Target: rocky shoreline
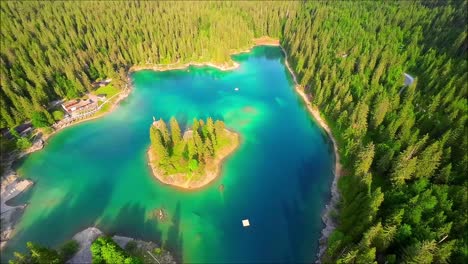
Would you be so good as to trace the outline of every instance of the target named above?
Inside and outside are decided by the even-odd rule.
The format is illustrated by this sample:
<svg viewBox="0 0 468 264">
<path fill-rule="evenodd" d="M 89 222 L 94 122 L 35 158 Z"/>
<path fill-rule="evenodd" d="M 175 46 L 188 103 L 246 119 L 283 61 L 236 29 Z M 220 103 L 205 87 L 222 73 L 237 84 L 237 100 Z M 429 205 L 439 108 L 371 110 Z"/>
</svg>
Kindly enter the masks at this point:
<svg viewBox="0 0 468 264">
<path fill-rule="evenodd" d="M 316 263 L 321 263 L 321 259 L 327 247 L 327 240 L 336 227 L 336 223 L 332 213 L 337 211 L 337 206 L 340 198 L 340 194 L 338 188 L 338 181 L 342 174 L 342 167 L 341 165 L 337 142 L 332 133 L 330 128 L 324 119 L 323 120 L 318 109 L 312 105 L 309 97 L 307 96 L 298 82 L 294 72 L 289 65 L 287 58 L 287 54 L 284 48 L 280 46 L 285 56 L 285 64 L 292 76 L 295 84 L 295 90 L 301 97 L 305 103 L 309 112 L 326 133 L 333 146 L 335 159 L 334 176 L 331 188 L 331 197 L 329 202 L 326 206 L 322 216 L 322 220 L 325 226 L 322 230 L 320 239 L 319 240 L 319 250 L 317 254 L 317 259 Z"/>
<path fill-rule="evenodd" d="M 169 252 L 165 251 L 159 255 L 151 252 L 157 248 L 161 248 L 156 243 L 139 240 L 129 237 L 119 236 L 115 235 L 111 238 L 124 250 L 129 242 L 133 242 L 136 249 L 147 254 L 144 263 L 162 263 L 175 264 L 176 262 L 173 257 Z M 73 264 L 92 263 L 92 253 L 91 255 L 90 247 L 94 240 L 101 236 L 105 235 L 102 231 L 95 227 L 89 227 L 82 231 L 81 231 L 74 235 L 72 239 L 78 242 L 79 246 L 78 250 L 72 258 L 65 263 L 69 264 Z"/>
<path fill-rule="evenodd" d="M 26 208 L 27 204 L 15 206 L 10 206 L 5 203 L 25 191 L 33 185 L 33 182 L 29 180 L 20 180 L 14 173 L 4 179 L 1 186 L 1 202 L 0 206 L 1 210 L 1 215 L 0 250 L 6 245 L 9 239 L 13 236 L 14 232 L 14 228 L 17 223 L 24 212 L 25 207 Z"/>
</svg>

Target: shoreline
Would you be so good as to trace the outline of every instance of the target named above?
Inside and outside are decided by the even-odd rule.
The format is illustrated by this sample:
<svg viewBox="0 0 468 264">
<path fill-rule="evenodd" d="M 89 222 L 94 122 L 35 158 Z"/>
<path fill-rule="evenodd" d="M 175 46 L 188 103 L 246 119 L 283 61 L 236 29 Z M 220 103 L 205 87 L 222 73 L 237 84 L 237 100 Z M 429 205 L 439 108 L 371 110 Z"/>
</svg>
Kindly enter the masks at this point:
<svg viewBox="0 0 468 264">
<path fill-rule="evenodd" d="M 2 188 L 0 208 L 1 208 L 0 213 L 1 214 L 2 226 L 0 236 L 0 250 L 2 250 L 11 238 L 15 231 L 15 226 L 23 214 L 28 204 L 24 204 L 13 206 L 7 205 L 7 202 L 29 189 L 33 184 L 33 182 L 29 180 L 22 180 L 18 178 L 15 174 L 12 174 L 3 182 L 1 188 Z"/>
<path fill-rule="evenodd" d="M 101 236 L 107 235 L 102 231 L 96 227 L 89 227 L 73 235 L 72 240 L 75 240 L 79 244 L 78 250 L 74 254 L 66 263 L 71 264 L 92 263 L 92 254 L 90 248 L 94 240 Z M 144 241 L 136 238 L 116 235 L 112 235 L 111 239 L 124 250 L 129 242 L 133 241 L 135 244 L 135 248 L 140 250 L 141 252 L 150 252 L 157 248 L 161 248 L 161 241 L 158 241 L 159 245 L 151 241 Z M 171 252 L 166 251 L 161 255 L 157 255 L 160 260 L 164 263 L 176 263 Z M 149 255 L 145 258 L 151 260 L 153 259 L 159 262 L 155 256 L 150 253 L 146 253 Z"/>
<path fill-rule="evenodd" d="M 181 64 L 177 63 L 167 64 L 155 64 L 135 65 L 131 66 L 128 72 L 129 74 L 137 71 L 144 70 L 150 70 L 163 72 L 173 70 L 183 70 L 189 68 L 190 66 L 203 67 L 212 67 L 222 71 L 227 71 L 234 70 L 240 67 L 240 64 L 235 61 L 231 59 L 229 62 L 219 63 L 211 61 L 201 62 L 195 62 L 193 61 Z M 259 46 L 280 46 L 279 40 L 263 36 L 259 38 L 253 39 L 253 44 L 249 48 L 236 50 L 232 50 L 229 54 L 231 56 L 239 54 L 251 52 L 254 47 Z"/>
<path fill-rule="evenodd" d="M 215 166 L 215 170 L 207 174 L 201 181 L 191 182 L 184 182 L 183 184 L 175 183 L 164 178 L 165 177 L 169 177 L 173 178 L 175 175 L 168 175 L 164 176 L 157 170 L 157 166 L 153 164 L 154 159 L 154 155 L 151 150 L 151 145 L 147 151 L 147 155 L 148 165 L 151 170 L 153 177 L 163 184 L 171 186 L 183 191 L 191 191 L 198 190 L 207 186 L 216 180 L 221 174 L 225 160 L 233 154 L 240 146 L 240 136 L 235 132 L 225 129 L 235 137 L 236 144 L 225 149 L 221 156 L 214 159 Z M 176 174 L 180 176 L 182 175 Z"/>
<path fill-rule="evenodd" d="M 158 64 L 138 65 L 134 65 L 130 67 L 127 73 L 128 79 L 131 73 L 142 70 L 166 71 L 175 70 L 180 70 L 185 69 L 191 66 L 206 67 L 212 67 L 222 71 L 227 71 L 236 69 L 241 65 L 238 63 L 232 60 L 233 65 L 228 65 L 225 63 L 221 64 L 209 61 L 207 62 L 190 62 L 182 64 L 172 63 L 174 64 Z M 77 121 L 59 128 L 48 134 L 42 135 L 39 140 L 42 140 L 42 146 L 33 146 L 19 153 L 16 157 L 12 158 L 12 163 L 20 159 L 29 154 L 42 149 L 48 139 L 64 129 L 81 123 L 99 118 L 112 112 L 119 104 L 119 103 L 130 95 L 133 89 L 129 88 L 132 85 L 128 85 L 125 89 L 117 94 L 120 94 L 116 101 L 112 102 L 111 107 L 106 111 Z M 251 52 L 252 48 L 259 46 L 279 46 L 284 50 L 279 43 L 279 40 L 266 37 L 262 37 L 255 39 L 253 39 L 254 43 L 250 48 L 237 50 L 231 52 L 230 55 L 234 55 Z M 4 174 L 2 177 L 10 174 L 16 171 L 11 169 L 11 164 L 6 169 Z"/>
<path fill-rule="evenodd" d="M 324 119 L 323 120 L 318 109 L 312 105 L 309 98 L 298 83 L 297 78 L 294 72 L 291 68 L 287 60 L 288 56 L 284 48 L 280 45 L 279 45 L 282 50 L 285 57 L 285 64 L 293 78 L 295 85 L 295 90 L 300 96 L 306 105 L 309 112 L 325 132 L 332 143 L 335 157 L 334 176 L 331 188 L 331 196 L 329 202 L 326 204 L 324 212 L 322 214 L 322 221 L 325 225 L 321 232 L 321 236 L 319 239 L 319 250 L 317 253 L 317 259 L 316 263 L 321 263 L 321 259 L 327 247 L 326 246 L 328 238 L 336 227 L 336 223 L 331 214 L 336 211 L 340 196 L 338 188 L 338 181 L 342 174 L 342 166 L 340 162 L 340 158 L 338 149 L 338 145 L 334 137 L 330 128 Z"/>
<path fill-rule="evenodd" d="M 100 118 L 114 111 L 120 103 L 122 101 L 129 96 L 131 92 L 131 88 L 126 88 L 126 89 L 122 91 L 115 95 L 119 95 L 115 101 L 111 103 L 111 107 L 107 110 L 101 113 L 96 113 L 96 114 L 79 120 L 68 125 L 63 126 L 55 130 L 51 133 L 46 135 L 42 138 L 41 138 L 44 142 L 54 135 L 61 131 L 65 129 L 76 125 L 82 123 L 96 119 Z M 31 153 L 35 151 L 30 152 Z"/>
<path fill-rule="evenodd" d="M 48 134 L 43 134 L 40 139 L 33 143 L 33 146 L 23 151 L 20 151 L 9 158 L 5 167 L 5 172 L 1 175 L 0 180 L 2 186 L 5 185 L 3 181 L 7 181 L 7 178 L 13 179 L 13 182 L 21 178 L 12 167 L 14 162 L 19 160 L 34 152 L 43 149 L 46 141 L 64 129 L 81 123 L 99 118 L 114 111 L 121 101 L 128 97 L 132 93 L 131 82 L 124 90 L 120 92 L 121 94 L 116 101 L 112 102 L 112 106 L 106 111 L 83 119 L 65 126 L 59 128 Z M 149 69 L 157 71 L 166 71 L 171 70 L 184 69 L 192 65 L 197 66 L 209 66 L 224 71 L 236 69 L 241 65 L 236 62 L 231 60 L 233 64 L 232 66 L 221 66 L 213 62 L 206 62 L 202 63 L 194 62 L 186 63 L 181 65 L 173 64 L 159 65 L 138 66 L 136 65 L 131 66 L 127 72 L 128 79 L 131 73 L 140 70 Z M 280 41 L 266 37 L 262 37 L 257 39 L 253 39 L 253 44 L 250 48 L 237 50 L 231 52 L 230 55 L 250 52 L 254 46 L 269 45 L 278 46 L 274 43 Z M 15 228 L 13 224 L 10 231 L 1 227 L 0 233 L 7 232 L 14 232 Z M 6 241 L 2 240 L 0 250 L 6 245 Z M 11 224 L 11 221 L 8 221 L 0 226 L 3 227 Z M 0 195 L 4 195 L 3 191 Z M 29 180 L 32 184 L 35 183 Z"/>
<path fill-rule="evenodd" d="M 128 97 L 132 89 L 127 88 L 119 93 L 119 95 L 115 101 L 108 103 L 112 104 L 109 109 L 103 112 L 77 121 L 59 128 L 48 134 L 42 134 L 40 138 L 35 141 L 31 147 L 23 151 L 14 154 L 9 159 L 5 168 L 5 171 L 0 180 L 2 188 L 0 194 L 2 199 L 1 203 L 2 209 L 1 215 L 3 220 L 0 231 L 1 236 L 0 249 L 1 250 L 6 246 L 7 242 L 11 239 L 11 235 L 15 232 L 15 228 L 16 224 L 20 219 L 25 210 L 27 204 L 15 206 L 8 206 L 6 203 L 21 193 L 25 191 L 34 185 L 34 182 L 28 179 L 22 179 L 17 173 L 16 169 L 13 169 L 13 164 L 17 161 L 29 155 L 30 154 L 43 149 L 46 143 L 46 141 L 63 130 L 78 124 L 100 118 L 112 112 L 119 106 L 121 101 Z M 20 211 L 20 214 L 10 215 L 14 213 L 3 214 L 13 210 Z M 16 190 L 12 197 L 8 193 L 8 189 Z M 5 212 L 3 208 L 9 208 Z M 28 185 L 24 188 L 24 184 Z"/>
<path fill-rule="evenodd" d="M 326 121 L 321 118 L 319 110 L 311 104 L 309 97 L 303 91 L 298 83 L 296 75 L 289 65 L 287 53 L 278 40 L 272 39 L 268 39 L 262 42 L 262 38 L 254 39 L 254 44 L 248 49 L 238 51 L 234 51 L 229 55 L 233 55 L 251 52 L 252 48 L 259 46 L 276 46 L 280 47 L 285 57 L 285 65 L 293 78 L 295 85 L 295 90 L 300 96 L 306 105 L 309 112 L 312 116 L 326 133 L 333 145 L 335 160 L 334 177 L 331 188 L 331 196 L 322 215 L 322 220 L 325 225 L 321 232 L 321 236 L 319 239 L 319 250 L 317 254 L 317 263 L 319 263 L 326 249 L 326 242 L 332 232 L 337 226 L 331 215 L 336 209 L 340 196 L 337 184 L 339 179 L 342 175 L 342 168 L 337 143 Z M 130 95 L 133 89 L 126 88 L 109 109 L 102 113 L 80 120 L 69 125 L 61 127 L 49 134 L 45 135 L 41 138 L 42 146 L 31 150 L 30 149 L 20 152 L 12 161 L 2 177 L 2 184 L 5 177 L 14 176 L 16 181 L 21 177 L 16 174 L 16 170 L 11 170 L 11 164 L 29 154 L 42 149 L 48 139 L 64 129 L 75 125 L 84 122 L 99 118 L 114 111 L 122 101 Z M 179 64 L 153 65 L 139 66 L 135 65 L 130 67 L 127 73 L 129 75 L 136 71 L 148 69 L 148 70 L 161 71 L 178 70 L 185 69 L 191 66 L 206 66 L 215 68 L 222 71 L 227 71 L 236 69 L 241 65 L 233 60 L 233 65 L 229 66 L 221 65 L 211 62 L 205 62 L 201 63 L 195 62 L 191 62 L 180 65 Z M 238 143 L 235 148 L 228 153 L 220 162 L 216 170 L 215 176 L 200 187 L 190 188 L 180 188 L 184 190 L 195 190 L 206 186 L 213 182 L 219 175 L 223 168 L 224 159 L 230 156 L 240 145 L 240 139 L 238 136 Z M 157 178 L 161 183 L 172 186 L 179 187 L 160 180 L 156 175 L 152 166 L 150 166 L 153 176 Z M 2 241 L 2 249 L 8 240 Z M 14 224 L 10 232 L 14 232 L 15 228 Z M 33 182 L 28 180 L 31 187 Z M 151 155 L 148 149 L 147 156 Z M 12 199 L 13 197 L 5 201 Z"/>
<path fill-rule="evenodd" d="M 33 145 L 33 146 L 25 150 L 20 152 L 13 160 L 13 162 L 18 160 L 30 154 L 43 149 L 48 139 L 65 129 L 85 122 L 100 118 L 112 112 L 117 108 L 121 101 L 122 101 L 129 96 L 131 92 L 131 88 L 127 88 L 115 95 L 119 95 L 115 101 L 111 103 L 111 107 L 107 110 L 103 112 L 81 119 L 77 121 L 53 130 L 50 134 L 43 134 L 38 141 L 42 141 L 42 145 L 39 147 Z M 13 173 L 15 171 L 10 168 Z"/>
<path fill-rule="evenodd" d="M 137 71 L 146 70 L 150 70 L 162 72 L 164 71 L 179 70 L 183 70 L 189 68 L 190 66 L 205 67 L 212 67 L 222 71 L 228 71 L 236 69 L 241 65 L 236 62 L 232 65 L 223 64 L 219 64 L 211 62 L 205 62 L 201 63 L 195 62 L 187 62 L 189 63 L 177 64 L 152 64 L 133 66 L 129 69 L 129 73 L 132 73 Z"/>
</svg>

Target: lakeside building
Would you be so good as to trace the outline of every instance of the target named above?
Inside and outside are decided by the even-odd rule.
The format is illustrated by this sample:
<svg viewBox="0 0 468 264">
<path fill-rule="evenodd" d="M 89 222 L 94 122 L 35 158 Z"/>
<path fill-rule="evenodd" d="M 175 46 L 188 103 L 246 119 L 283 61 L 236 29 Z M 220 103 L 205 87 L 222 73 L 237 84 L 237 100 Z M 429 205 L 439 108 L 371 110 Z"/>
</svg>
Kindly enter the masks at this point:
<svg viewBox="0 0 468 264">
<path fill-rule="evenodd" d="M 96 108 L 98 103 L 90 99 L 85 99 L 83 100 L 79 99 L 75 99 L 70 101 L 69 101 L 62 104 L 62 107 L 68 114 L 73 116 L 76 113 L 80 111 Z"/>
</svg>

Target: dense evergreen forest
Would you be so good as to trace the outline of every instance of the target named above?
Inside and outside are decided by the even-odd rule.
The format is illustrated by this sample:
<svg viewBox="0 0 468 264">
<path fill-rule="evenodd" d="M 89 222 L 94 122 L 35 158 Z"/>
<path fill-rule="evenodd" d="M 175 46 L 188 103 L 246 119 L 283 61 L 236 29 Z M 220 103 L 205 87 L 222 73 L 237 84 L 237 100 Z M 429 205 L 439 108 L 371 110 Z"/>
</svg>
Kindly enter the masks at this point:
<svg viewBox="0 0 468 264">
<path fill-rule="evenodd" d="M 281 22 L 298 3 L 293 2 L 277 3 L 244 3 L 240 4 L 215 2 L 111 2 L 99 1 L 83 3 L 63 2 L 30 2 L 2 1 L 0 5 L 1 11 L 1 78 L 0 109 L 2 117 L 0 127 L 12 127 L 33 116 L 34 112 L 43 112 L 53 124 L 53 117 L 46 111 L 46 107 L 51 100 L 65 97 L 73 98 L 90 90 L 92 82 L 99 78 L 122 76 L 130 66 L 151 63 L 171 63 L 195 61 L 209 61 L 222 62 L 230 59 L 229 55 L 231 51 L 251 46 L 253 37 L 267 35 L 280 38 Z"/>
<path fill-rule="evenodd" d="M 466 2 L 436 6 L 402 1 L 387 4 L 364 2 L 354 3 L 340 2 L 324 4 L 312 2 L 302 7 L 295 17 L 286 21 L 282 43 L 288 52 L 301 83 L 331 125 L 338 140 L 346 174 L 339 183 L 342 199 L 339 206 L 339 227 L 330 237 L 325 258 L 326 262 L 351 263 L 371 263 L 376 260 L 382 263 L 404 262 L 409 263 L 467 263 L 467 184 L 466 177 L 468 161 L 467 115 L 467 59 Z M 410 87 L 403 88 L 403 75 L 404 71 L 418 78 Z"/>
<path fill-rule="evenodd" d="M 466 222 L 468 201 L 466 174 L 468 163 L 467 110 L 467 40 L 466 1 L 424 3 L 407 1 L 387 2 L 289 2 L 242 2 L 238 3 L 200 2 L 187 3 L 149 2 L 92 2 L 82 3 L 60 2 L 1 2 L 1 58 L 0 127 L 13 127 L 39 112 L 48 113 L 45 107 L 50 100 L 63 97 L 72 98 L 91 89 L 90 83 L 99 78 L 125 75 L 127 68 L 135 64 L 198 61 L 227 61 L 231 51 L 249 46 L 253 38 L 265 35 L 279 38 L 302 85 L 331 126 L 338 140 L 345 172 L 339 183 L 341 198 L 337 215 L 338 227 L 330 237 L 323 261 L 327 263 L 468 263 Z M 407 87 L 403 86 L 403 72 L 415 77 L 415 82 Z"/>
</svg>

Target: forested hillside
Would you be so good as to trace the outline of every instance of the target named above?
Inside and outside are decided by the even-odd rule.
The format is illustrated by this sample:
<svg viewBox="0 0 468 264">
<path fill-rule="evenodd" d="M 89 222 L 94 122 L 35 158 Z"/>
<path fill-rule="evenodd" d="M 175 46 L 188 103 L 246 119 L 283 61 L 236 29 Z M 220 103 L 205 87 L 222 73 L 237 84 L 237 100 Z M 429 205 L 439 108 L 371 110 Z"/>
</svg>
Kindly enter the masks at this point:
<svg viewBox="0 0 468 264">
<path fill-rule="evenodd" d="M 99 78 L 118 76 L 125 76 L 126 69 L 133 65 L 185 62 L 193 61 L 202 62 L 212 61 L 217 62 L 229 61 L 231 51 L 251 46 L 253 37 L 267 35 L 280 38 L 281 21 L 288 15 L 293 13 L 298 3 L 292 2 L 249 3 L 195 2 L 111 2 L 101 1 L 76 3 L 72 2 L 30 2 L 2 1 L 0 5 L 1 11 L 1 42 L 0 58 L 1 62 L 0 127 L 13 127 L 25 120 L 31 118 L 34 112 L 42 112 L 52 121 L 52 117 L 46 110 L 46 106 L 51 100 L 59 98 L 74 98 L 91 89 L 91 82 Z"/>
<path fill-rule="evenodd" d="M 437 3 L 432 5 L 402 1 L 388 3 L 358 2 L 281 2 L 201 3 L 135 2 L 38 3 L 32 2 L 1 2 L 1 59 L 0 127 L 13 127 L 38 112 L 48 114 L 45 107 L 52 99 L 78 96 L 91 88 L 90 83 L 98 78 L 123 76 L 130 65 L 152 63 L 169 63 L 195 61 L 230 61 L 229 52 L 249 46 L 253 38 L 265 35 L 279 38 L 302 85 L 331 126 L 338 141 L 345 172 L 339 183 L 341 199 L 337 216 L 338 228 L 331 236 L 323 261 L 329 263 L 431 263 L 468 263 L 466 223 L 468 206 L 466 173 L 468 164 L 467 107 L 468 84 L 466 1 Z M 411 86 L 403 87 L 403 73 L 408 73 L 417 79 Z"/>
<path fill-rule="evenodd" d="M 340 151 L 345 163 L 345 175 L 338 184 L 343 198 L 339 206 L 339 227 L 331 236 L 324 260 L 335 263 L 371 263 L 376 260 L 382 263 L 402 262 L 407 263 L 467 263 L 466 240 L 468 236 L 466 229 L 467 214 L 467 183 L 466 178 L 468 161 L 467 114 L 467 67 L 466 2 L 452 5 L 428 6 L 406 1 L 385 4 L 365 2 L 355 3 L 337 2 L 332 4 L 310 3 L 304 6 L 295 18 L 288 19 L 285 25 L 282 43 L 289 53 L 294 70 L 299 74 L 300 81 L 334 129 L 334 135 L 339 138 Z M 418 78 L 410 87 L 403 88 L 403 75 L 404 71 Z"/>
</svg>

